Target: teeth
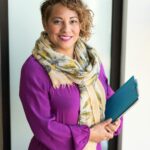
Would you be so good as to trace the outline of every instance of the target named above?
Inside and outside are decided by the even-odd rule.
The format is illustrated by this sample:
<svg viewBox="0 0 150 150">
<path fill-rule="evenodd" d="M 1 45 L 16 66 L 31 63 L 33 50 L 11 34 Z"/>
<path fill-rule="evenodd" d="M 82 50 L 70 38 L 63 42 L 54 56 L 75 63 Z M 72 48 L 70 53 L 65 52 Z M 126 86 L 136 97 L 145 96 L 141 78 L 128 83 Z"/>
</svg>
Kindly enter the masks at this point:
<svg viewBox="0 0 150 150">
<path fill-rule="evenodd" d="M 67 40 L 71 39 L 71 36 L 61 36 L 59 37 L 63 40 Z"/>
</svg>

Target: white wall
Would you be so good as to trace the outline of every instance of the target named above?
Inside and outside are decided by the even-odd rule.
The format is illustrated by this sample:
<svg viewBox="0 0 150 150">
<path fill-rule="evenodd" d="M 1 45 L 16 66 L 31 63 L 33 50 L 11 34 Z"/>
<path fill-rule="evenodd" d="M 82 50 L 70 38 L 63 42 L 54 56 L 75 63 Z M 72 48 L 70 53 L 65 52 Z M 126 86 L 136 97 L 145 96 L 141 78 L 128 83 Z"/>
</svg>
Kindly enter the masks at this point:
<svg viewBox="0 0 150 150">
<path fill-rule="evenodd" d="M 36 40 L 39 35 L 39 34 L 42 29 L 42 25 L 40 21 L 40 14 L 39 7 L 41 0 L 9 0 L 9 5 L 8 3 L 9 9 L 9 50 L 10 56 L 9 54 L 10 66 L 10 93 L 11 115 L 11 150 L 27 150 L 28 148 L 29 142 L 32 135 L 31 131 L 25 118 L 25 117 L 21 103 L 19 99 L 19 90 L 20 70 L 22 65 L 26 58 L 31 54 L 31 50 L 33 49 L 35 40 Z"/>
<path fill-rule="evenodd" d="M 95 15 L 94 16 L 94 22 L 93 20 L 94 27 L 92 31 L 92 37 L 89 42 L 92 46 L 94 46 L 99 53 L 99 54 L 106 69 L 106 73 L 109 79 L 110 63 L 110 59 L 111 41 L 111 31 L 112 7 L 112 0 L 95 0 L 94 2 L 91 0 L 84 0 L 93 11 Z"/>
<path fill-rule="evenodd" d="M 122 59 L 123 57 L 122 66 L 122 82 L 128 79 L 131 75 L 135 75 L 138 81 L 139 85 L 139 92 L 140 96 L 139 101 L 130 111 L 125 114 L 124 118 L 123 137 L 122 150 L 146 150 L 150 149 L 150 115 L 149 117 L 150 111 L 150 70 L 150 15 L 150 0 L 124 0 L 124 11 L 123 42 L 123 52 Z"/>
<path fill-rule="evenodd" d="M 9 0 L 9 46 L 10 52 L 9 50 L 10 56 L 9 55 L 10 63 L 10 92 L 11 114 L 11 150 L 27 150 L 27 149 L 32 133 L 26 120 L 21 103 L 18 96 L 19 92 L 19 88 L 20 70 L 22 65 L 26 58 L 30 55 L 32 50 L 34 46 L 35 40 L 39 37 L 40 33 L 43 29 L 42 28 L 40 13 L 39 6 L 40 8 L 40 3 L 44 0 Z M 96 0 L 93 4 L 93 2 L 89 0 L 85 0 L 94 11 L 95 15 L 94 22 L 94 27 L 93 34 L 92 38 L 90 42 L 96 48 L 100 54 L 104 64 L 106 71 L 107 75 L 109 75 L 110 57 L 110 52 L 111 30 L 111 7 L 112 5 L 111 0 Z"/>
</svg>

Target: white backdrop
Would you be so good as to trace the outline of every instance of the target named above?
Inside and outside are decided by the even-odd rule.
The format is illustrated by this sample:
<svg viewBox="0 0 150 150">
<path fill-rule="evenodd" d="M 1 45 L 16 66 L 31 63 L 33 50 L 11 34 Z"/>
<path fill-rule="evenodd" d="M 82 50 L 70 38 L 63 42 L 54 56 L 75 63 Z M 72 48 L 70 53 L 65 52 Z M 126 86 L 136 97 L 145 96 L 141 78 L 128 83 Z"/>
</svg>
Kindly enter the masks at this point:
<svg viewBox="0 0 150 150">
<path fill-rule="evenodd" d="M 28 145 L 32 135 L 31 131 L 25 117 L 18 94 L 19 94 L 19 88 L 20 70 L 22 65 L 26 58 L 30 55 L 36 39 L 39 37 L 41 31 L 43 30 L 41 21 L 40 12 L 40 5 L 43 0 L 9 0 L 9 46 L 10 52 L 9 50 L 10 56 L 9 54 L 10 62 L 10 84 L 11 118 L 11 146 L 12 150 L 27 150 Z M 95 0 L 94 2 L 89 0 L 85 0 L 85 1 L 95 13 L 93 34 L 91 40 L 88 42 L 97 49 L 104 65 L 106 70 L 106 73 L 109 78 L 110 58 L 110 54 L 111 32 L 111 16 L 112 0 Z"/>
<path fill-rule="evenodd" d="M 125 0 L 124 3 L 124 15 L 123 38 L 123 45 L 122 50 L 123 48 L 122 63 L 122 82 L 128 79 L 131 75 L 135 75 L 138 81 L 139 85 L 139 96 L 140 94 L 139 102 L 125 114 L 124 118 L 123 137 L 122 150 L 149 150 L 150 148 L 150 115 L 149 117 L 150 111 L 150 56 L 150 0 Z"/>
</svg>

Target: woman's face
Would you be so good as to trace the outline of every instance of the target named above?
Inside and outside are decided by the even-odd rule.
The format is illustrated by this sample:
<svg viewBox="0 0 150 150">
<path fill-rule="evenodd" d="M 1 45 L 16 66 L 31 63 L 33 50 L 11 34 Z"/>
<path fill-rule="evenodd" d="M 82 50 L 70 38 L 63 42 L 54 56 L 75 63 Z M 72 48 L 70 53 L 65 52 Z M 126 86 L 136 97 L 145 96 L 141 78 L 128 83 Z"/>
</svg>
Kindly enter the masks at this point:
<svg viewBox="0 0 150 150">
<path fill-rule="evenodd" d="M 45 25 L 45 30 L 47 31 L 49 38 L 49 39 L 54 45 L 56 50 L 61 51 L 65 51 L 72 50 L 74 49 L 74 45 L 77 40 L 78 40 L 80 31 L 80 24 L 78 16 L 76 12 L 72 10 L 71 10 L 59 3 L 53 6 L 51 14 L 46 24 Z"/>
</svg>

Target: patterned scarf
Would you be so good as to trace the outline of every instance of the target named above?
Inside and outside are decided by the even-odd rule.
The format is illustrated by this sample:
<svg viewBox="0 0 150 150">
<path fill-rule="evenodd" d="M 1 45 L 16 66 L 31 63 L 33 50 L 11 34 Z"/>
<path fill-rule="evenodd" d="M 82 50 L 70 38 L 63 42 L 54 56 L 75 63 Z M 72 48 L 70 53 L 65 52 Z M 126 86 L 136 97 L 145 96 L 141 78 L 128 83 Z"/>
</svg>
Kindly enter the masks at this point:
<svg viewBox="0 0 150 150">
<path fill-rule="evenodd" d="M 89 126 L 90 127 L 104 119 L 105 106 L 106 98 L 104 89 L 101 82 L 99 81 L 98 77 L 100 70 L 100 60 L 95 50 L 88 45 L 80 39 L 76 42 L 74 51 L 74 55 L 75 59 L 72 59 L 72 58 L 61 53 L 55 51 L 52 44 L 49 40 L 47 35 L 46 32 L 42 32 L 40 37 L 36 42 L 35 46 L 32 53 L 35 58 L 46 70 L 52 82 L 52 84 L 54 88 L 58 88 L 61 86 L 68 86 L 73 84 L 74 83 L 78 85 L 80 92 L 80 110 L 79 121 L 78 119 L 79 124 L 84 124 Z"/>
</svg>

